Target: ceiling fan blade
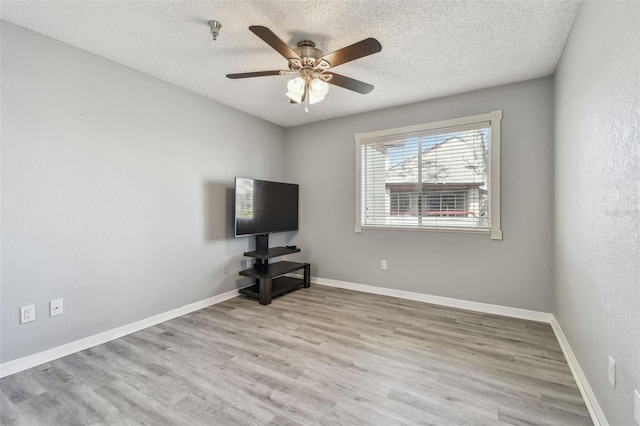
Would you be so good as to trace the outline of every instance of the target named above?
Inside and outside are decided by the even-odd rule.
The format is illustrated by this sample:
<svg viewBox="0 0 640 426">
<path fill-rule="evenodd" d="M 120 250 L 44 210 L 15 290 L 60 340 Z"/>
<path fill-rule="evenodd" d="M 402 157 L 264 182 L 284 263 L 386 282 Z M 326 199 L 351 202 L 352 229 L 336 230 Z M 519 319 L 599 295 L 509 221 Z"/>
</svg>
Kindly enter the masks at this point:
<svg viewBox="0 0 640 426">
<path fill-rule="evenodd" d="M 251 31 L 279 53 L 286 59 L 300 59 L 300 56 L 289 46 L 277 36 L 268 28 L 263 26 L 250 26 L 249 29 Z"/>
<path fill-rule="evenodd" d="M 273 71 L 269 71 L 249 72 L 245 73 L 227 74 L 227 77 L 231 79 L 237 79 L 254 77 L 267 76 L 277 75 L 281 75 L 281 71 L 279 70 L 275 70 Z"/>
<path fill-rule="evenodd" d="M 351 78 L 331 72 L 330 73 L 334 76 L 326 82 L 331 84 L 342 87 L 346 89 L 354 91 L 361 94 L 367 94 L 371 92 L 374 88 L 374 86 Z"/>
<path fill-rule="evenodd" d="M 375 38 L 368 38 L 361 41 L 328 54 L 320 58 L 329 62 L 332 68 L 342 64 L 367 56 L 382 51 L 382 46 Z"/>
</svg>

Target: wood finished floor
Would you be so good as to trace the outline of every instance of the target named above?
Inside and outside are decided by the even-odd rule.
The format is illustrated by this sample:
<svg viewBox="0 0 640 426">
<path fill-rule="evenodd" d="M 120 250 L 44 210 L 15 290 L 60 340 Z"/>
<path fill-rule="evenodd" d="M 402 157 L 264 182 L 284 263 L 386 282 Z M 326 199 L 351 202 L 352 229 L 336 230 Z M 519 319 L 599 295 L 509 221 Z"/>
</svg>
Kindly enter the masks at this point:
<svg viewBox="0 0 640 426">
<path fill-rule="evenodd" d="M 3 425 L 233 425 L 593 425 L 550 325 L 472 312 L 386 297 L 314 285 L 274 300 L 268 307 L 242 296 L 0 380 L 0 418 Z"/>
</svg>

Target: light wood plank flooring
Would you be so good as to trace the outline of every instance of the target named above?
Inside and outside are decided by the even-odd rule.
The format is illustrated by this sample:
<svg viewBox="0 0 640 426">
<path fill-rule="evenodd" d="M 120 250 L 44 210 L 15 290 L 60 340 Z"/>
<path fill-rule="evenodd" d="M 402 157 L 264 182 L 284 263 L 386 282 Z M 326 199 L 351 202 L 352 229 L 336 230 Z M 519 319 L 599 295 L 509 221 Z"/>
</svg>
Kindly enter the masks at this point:
<svg viewBox="0 0 640 426">
<path fill-rule="evenodd" d="M 3 425 L 307 425 L 593 425 L 550 326 L 546 324 L 483 314 L 398 299 L 314 285 L 276 299 L 267 307 L 242 296 L 0 380 L 0 417 Z"/>
</svg>

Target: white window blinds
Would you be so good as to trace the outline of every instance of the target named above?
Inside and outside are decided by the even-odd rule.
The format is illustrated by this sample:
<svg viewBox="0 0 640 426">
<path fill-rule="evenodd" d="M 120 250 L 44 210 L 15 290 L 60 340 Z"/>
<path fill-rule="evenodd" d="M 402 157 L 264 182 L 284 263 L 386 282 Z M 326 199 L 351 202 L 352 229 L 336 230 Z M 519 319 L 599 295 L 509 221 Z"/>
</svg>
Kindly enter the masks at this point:
<svg viewBox="0 0 640 426">
<path fill-rule="evenodd" d="M 501 239 L 501 232 L 499 226 L 499 141 L 499 120 L 501 115 L 499 111 L 491 114 L 356 135 L 357 180 L 356 221 L 356 230 L 380 228 L 442 230 L 492 233 L 492 238 Z"/>
</svg>

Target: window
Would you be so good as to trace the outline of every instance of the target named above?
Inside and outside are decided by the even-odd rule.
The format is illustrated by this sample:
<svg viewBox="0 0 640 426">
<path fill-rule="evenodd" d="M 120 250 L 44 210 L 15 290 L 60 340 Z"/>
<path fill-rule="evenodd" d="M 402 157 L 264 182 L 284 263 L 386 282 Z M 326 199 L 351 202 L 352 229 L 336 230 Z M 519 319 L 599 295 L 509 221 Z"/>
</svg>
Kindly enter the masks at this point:
<svg viewBox="0 0 640 426">
<path fill-rule="evenodd" d="M 438 191 L 427 191 L 422 193 L 423 199 L 427 201 L 422 211 L 422 216 L 459 216 L 468 214 L 467 201 L 467 191 L 453 191 L 442 190 Z M 390 215 L 407 215 L 418 216 L 419 194 L 415 192 L 409 191 L 390 189 Z"/>
<path fill-rule="evenodd" d="M 440 191 L 428 191 L 422 194 L 426 200 L 427 210 L 422 213 L 428 216 L 464 216 L 470 214 L 467 208 L 467 201 L 468 191 L 464 190 L 460 191 L 452 191 L 442 190 Z"/>
<path fill-rule="evenodd" d="M 401 128 L 356 134 L 356 154 L 357 164 L 356 233 L 365 229 L 403 229 L 490 233 L 492 239 L 502 239 L 500 224 L 500 130 L 501 110 L 486 114 Z"/>
<path fill-rule="evenodd" d="M 414 193 L 394 190 L 391 190 L 390 195 L 390 215 L 396 215 L 405 214 L 417 209 L 417 198 Z"/>
</svg>

